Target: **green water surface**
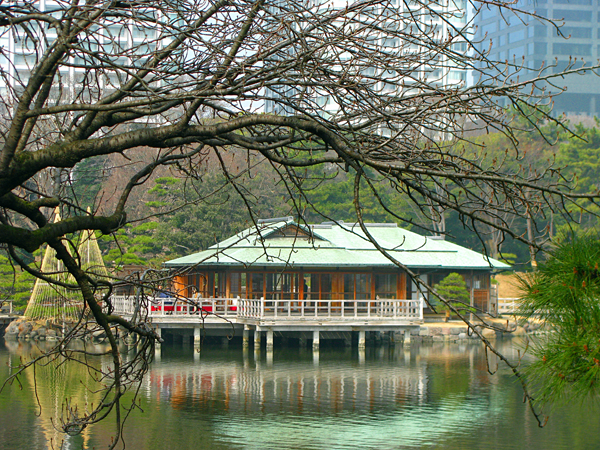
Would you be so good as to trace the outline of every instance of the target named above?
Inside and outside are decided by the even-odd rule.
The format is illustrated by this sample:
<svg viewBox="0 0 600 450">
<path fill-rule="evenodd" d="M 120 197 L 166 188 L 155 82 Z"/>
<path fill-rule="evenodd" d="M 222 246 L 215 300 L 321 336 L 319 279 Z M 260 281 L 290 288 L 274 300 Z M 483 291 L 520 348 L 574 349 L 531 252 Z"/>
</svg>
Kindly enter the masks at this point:
<svg viewBox="0 0 600 450">
<path fill-rule="evenodd" d="M 127 449 L 283 449 L 600 449 L 600 412 L 590 404 L 571 403 L 554 411 L 546 427 L 541 429 L 523 401 L 522 389 L 509 371 L 501 365 L 495 375 L 488 374 L 484 351 L 480 344 L 435 344 L 435 345 L 383 346 L 365 349 L 324 348 L 316 355 L 309 349 L 276 347 L 273 353 L 245 351 L 240 347 L 205 346 L 200 355 L 190 346 L 163 345 L 140 390 L 142 411 L 135 410 L 127 420 L 124 437 Z M 61 449 L 105 448 L 115 433 L 109 421 L 91 427 L 79 436 L 66 438 L 55 429 L 63 414 L 65 397 L 82 409 L 97 401 L 98 394 L 89 389 L 89 373 L 80 366 L 64 365 L 37 369 L 35 384 L 32 372 L 21 378 L 22 388 L 17 385 L 5 388 L 0 395 L 0 449 Z M 0 375 L 4 380 L 10 367 L 38 351 L 30 344 L 0 341 Z M 517 351 L 509 340 L 499 344 L 511 358 L 517 358 Z"/>
</svg>

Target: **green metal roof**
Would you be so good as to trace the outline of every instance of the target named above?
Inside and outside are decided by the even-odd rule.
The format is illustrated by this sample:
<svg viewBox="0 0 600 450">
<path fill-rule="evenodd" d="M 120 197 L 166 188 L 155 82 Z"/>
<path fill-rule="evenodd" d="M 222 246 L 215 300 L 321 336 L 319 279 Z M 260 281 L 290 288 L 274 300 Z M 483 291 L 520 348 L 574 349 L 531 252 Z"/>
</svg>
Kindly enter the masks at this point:
<svg viewBox="0 0 600 450">
<path fill-rule="evenodd" d="M 207 250 L 165 262 L 165 267 L 200 266 L 257 266 L 273 268 L 289 267 L 336 268 L 384 267 L 395 268 L 394 264 L 379 251 L 365 235 L 359 225 L 333 224 L 310 225 L 310 230 L 289 218 L 274 222 L 259 223 L 257 227 L 252 227 L 213 246 Z M 510 269 L 508 265 L 461 246 L 439 239 L 423 236 L 398 227 L 394 224 L 366 224 L 368 231 L 380 246 L 401 263 L 410 268 L 469 269 L 475 270 Z"/>
</svg>

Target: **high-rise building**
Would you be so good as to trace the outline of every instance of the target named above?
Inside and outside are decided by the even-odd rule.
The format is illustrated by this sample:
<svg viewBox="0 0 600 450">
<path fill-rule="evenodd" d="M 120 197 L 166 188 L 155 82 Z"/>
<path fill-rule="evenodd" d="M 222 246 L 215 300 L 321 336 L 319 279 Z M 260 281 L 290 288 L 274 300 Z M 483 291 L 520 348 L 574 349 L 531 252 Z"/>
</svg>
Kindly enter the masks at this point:
<svg viewBox="0 0 600 450">
<path fill-rule="evenodd" d="M 557 74 L 569 68 L 581 67 L 584 61 L 587 66 L 596 64 L 600 55 L 600 3 L 596 0 L 519 0 L 513 7 L 552 19 L 555 24 L 529 16 L 512 14 L 505 10 L 500 13 L 497 7 L 484 7 L 475 18 L 476 31 L 474 37 L 480 51 L 490 50 L 489 59 L 493 61 L 505 61 L 509 63 L 509 69 L 517 73 L 520 80 L 531 79 L 539 75 Z M 552 98 L 553 116 L 565 113 L 569 115 L 597 115 L 600 111 L 600 78 L 587 71 L 584 75 L 570 75 L 551 78 L 545 85 L 546 93 L 557 94 L 566 88 L 565 92 Z"/>
<path fill-rule="evenodd" d="M 451 62 L 446 44 L 459 54 L 467 51 L 467 35 L 470 28 L 467 24 L 466 0 L 440 0 L 420 2 L 397 0 L 389 0 L 376 6 L 370 5 L 357 15 L 344 15 L 340 22 L 347 26 L 348 20 L 355 21 L 357 27 L 367 24 L 371 34 L 365 39 L 370 40 L 380 53 L 378 57 L 388 52 L 396 63 L 403 64 L 401 55 L 404 55 L 405 67 L 392 68 L 376 62 L 370 65 L 366 57 L 358 61 L 352 53 L 340 51 L 335 57 L 339 64 L 331 67 L 333 71 L 355 71 L 366 79 L 375 80 L 376 84 L 372 86 L 373 91 L 391 95 L 413 95 L 420 89 L 453 88 L 467 84 L 467 70 L 455 57 Z M 265 112 L 285 115 L 294 114 L 295 107 L 312 110 L 326 118 L 334 117 L 341 109 L 338 93 L 335 89 L 314 87 L 295 87 L 291 82 L 282 82 L 280 86 L 271 86 L 265 90 Z M 327 15 L 348 6 L 348 0 L 306 0 Z M 323 45 L 322 41 L 316 40 L 315 47 Z M 398 30 L 406 30 L 404 34 L 394 32 Z M 325 35 L 323 39 L 335 39 Z"/>
<path fill-rule="evenodd" d="M 122 18 L 117 15 L 108 15 L 104 16 L 81 33 L 79 42 L 74 45 L 69 57 L 61 63 L 55 87 L 61 86 L 61 97 L 68 102 L 68 95 L 80 95 L 83 82 L 87 92 L 117 89 L 126 77 L 124 69 L 135 68 L 144 62 L 152 53 L 165 44 L 166 39 L 161 36 L 161 29 L 156 24 L 161 12 L 148 8 L 140 8 L 135 20 Z M 44 56 L 44 52 L 53 46 L 58 36 L 56 27 L 46 21 L 33 19 L 24 26 L 5 26 L 0 28 L 0 92 L 10 86 L 18 91 L 27 85 L 32 70 Z M 27 3 L 26 7 L 33 13 L 37 12 L 54 17 L 59 20 L 71 6 L 54 0 L 35 0 Z"/>
</svg>

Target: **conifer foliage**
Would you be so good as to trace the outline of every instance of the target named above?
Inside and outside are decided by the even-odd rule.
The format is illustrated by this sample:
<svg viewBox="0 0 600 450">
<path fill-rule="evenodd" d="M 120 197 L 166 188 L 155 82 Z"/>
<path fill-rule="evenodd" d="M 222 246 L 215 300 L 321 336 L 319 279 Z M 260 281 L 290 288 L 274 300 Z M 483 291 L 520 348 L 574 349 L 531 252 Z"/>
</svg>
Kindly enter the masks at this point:
<svg viewBox="0 0 600 450">
<path fill-rule="evenodd" d="M 463 277 L 457 273 L 451 273 L 443 279 L 435 288 L 437 293 L 448 301 L 451 306 L 460 312 L 464 311 L 469 307 L 470 301 L 470 295 Z M 448 318 L 450 314 L 450 309 L 442 303 L 440 303 L 440 308 L 446 310 Z"/>
<path fill-rule="evenodd" d="M 597 236 L 588 236 L 563 241 L 550 253 L 546 262 L 540 266 L 538 271 L 523 279 L 521 283 L 524 293 L 521 311 L 527 319 L 536 318 L 544 322 L 549 332 L 538 337 L 531 345 L 536 361 L 527 369 L 531 383 L 538 388 L 537 400 L 542 403 L 554 402 L 566 399 L 583 398 L 596 394 L 600 380 L 600 241 Z"/>
</svg>

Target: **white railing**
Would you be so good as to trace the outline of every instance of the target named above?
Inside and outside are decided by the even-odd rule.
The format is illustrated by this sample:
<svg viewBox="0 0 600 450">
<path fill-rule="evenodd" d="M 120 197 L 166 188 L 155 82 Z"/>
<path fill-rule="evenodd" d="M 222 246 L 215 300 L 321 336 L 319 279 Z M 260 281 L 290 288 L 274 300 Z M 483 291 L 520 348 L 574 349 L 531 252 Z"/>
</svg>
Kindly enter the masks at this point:
<svg viewBox="0 0 600 450">
<path fill-rule="evenodd" d="M 516 312 L 519 307 L 521 303 L 521 298 L 498 298 L 498 314 L 512 314 Z"/>
<path fill-rule="evenodd" d="M 199 317 L 201 313 L 205 315 L 214 315 L 231 318 L 253 319 L 302 320 L 389 320 L 389 319 L 414 321 L 423 319 L 423 302 L 419 300 L 404 300 L 388 299 L 366 300 L 319 300 L 315 301 L 247 299 L 194 299 L 151 297 L 147 303 L 147 315 L 153 317 L 182 316 Z M 135 307 L 135 298 L 131 296 L 111 296 L 115 314 L 132 315 Z"/>
<path fill-rule="evenodd" d="M 148 297 L 146 309 L 148 316 L 156 317 L 169 316 L 200 316 L 200 313 L 211 315 L 216 315 L 228 317 L 237 317 L 237 299 L 193 299 L 166 297 Z M 125 315 L 132 315 L 135 307 L 135 296 L 112 296 L 111 298 L 114 308 L 115 313 Z"/>
<path fill-rule="evenodd" d="M 240 299 L 238 303 L 238 317 L 261 320 L 262 319 L 295 320 L 335 319 L 344 320 L 386 320 L 390 319 L 403 320 L 423 320 L 423 308 L 421 300 L 399 300 L 391 299 L 369 300 L 325 300 L 309 301 L 285 300 Z"/>
<path fill-rule="evenodd" d="M 135 305 L 135 297 L 131 296 L 122 296 L 112 295 L 111 300 L 113 307 L 114 313 L 122 315 L 132 315 L 134 311 Z"/>
</svg>

